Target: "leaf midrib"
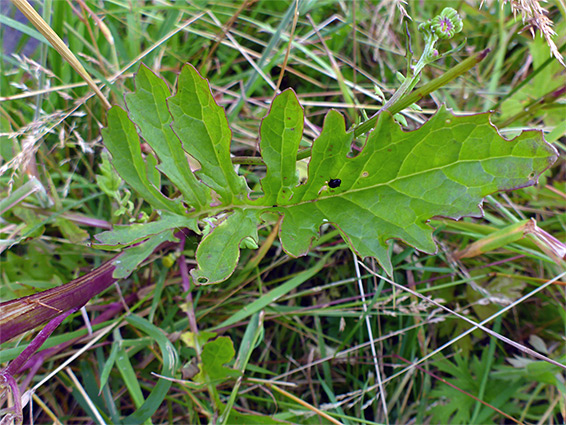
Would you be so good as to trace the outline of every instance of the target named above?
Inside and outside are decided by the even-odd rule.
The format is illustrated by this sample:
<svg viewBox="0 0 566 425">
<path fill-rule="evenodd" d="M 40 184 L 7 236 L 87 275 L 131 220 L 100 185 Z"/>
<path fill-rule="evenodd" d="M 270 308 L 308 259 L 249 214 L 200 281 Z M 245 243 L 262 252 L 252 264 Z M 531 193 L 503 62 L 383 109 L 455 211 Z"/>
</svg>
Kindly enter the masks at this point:
<svg viewBox="0 0 566 425">
<path fill-rule="evenodd" d="M 386 186 L 390 186 L 395 182 L 425 174 L 431 172 L 445 169 L 458 164 L 488 161 L 512 157 L 514 158 L 535 159 L 529 156 L 507 155 L 504 156 L 491 157 L 480 160 L 464 160 L 460 159 L 450 164 L 432 168 L 403 176 L 398 176 L 386 182 L 380 183 L 370 186 L 366 186 L 362 188 L 355 188 L 331 195 L 284 205 L 279 205 L 275 207 L 268 205 L 240 204 L 232 204 L 228 205 L 224 204 L 214 208 L 198 211 L 193 214 L 197 217 L 205 214 L 209 216 L 231 209 L 237 208 L 248 209 L 268 209 L 275 210 L 279 208 L 289 208 L 334 198 L 339 198 L 348 194 L 365 191 L 371 189 L 378 189 Z M 395 191 L 399 192 L 396 188 L 390 187 Z M 447 175 L 446 177 L 451 180 Z"/>
</svg>

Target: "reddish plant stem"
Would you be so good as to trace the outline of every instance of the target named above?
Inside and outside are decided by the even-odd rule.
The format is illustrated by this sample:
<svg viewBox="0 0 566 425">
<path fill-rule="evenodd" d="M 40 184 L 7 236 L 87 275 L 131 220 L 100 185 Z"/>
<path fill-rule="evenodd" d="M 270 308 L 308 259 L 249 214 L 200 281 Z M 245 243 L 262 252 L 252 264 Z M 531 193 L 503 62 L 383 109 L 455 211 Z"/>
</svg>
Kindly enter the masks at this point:
<svg viewBox="0 0 566 425">
<path fill-rule="evenodd" d="M 86 274 L 63 285 L 32 295 L 0 303 L 0 344 L 37 327 L 51 320 L 69 310 L 82 307 L 92 298 L 119 280 L 112 276 L 115 269 L 114 263 L 122 254 L 122 252 L 97 268 Z M 173 242 L 167 242 L 157 247 L 155 252 L 178 244 Z M 176 237 L 183 237 L 183 231 L 176 232 Z"/>
<path fill-rule="evenodd" d="M 5 342 L 58 316 L 71 309 L 77 309 L 83 306 L 93 297 L 118 280 L 111 276 L 115 268 L 113 261 L 123 254 L 119 254 L 113 258 L 85 275 L 73 280 L 68 283 L 36 294 L 5 302 L 0 304 L 0 343 Z"/>
</svg>

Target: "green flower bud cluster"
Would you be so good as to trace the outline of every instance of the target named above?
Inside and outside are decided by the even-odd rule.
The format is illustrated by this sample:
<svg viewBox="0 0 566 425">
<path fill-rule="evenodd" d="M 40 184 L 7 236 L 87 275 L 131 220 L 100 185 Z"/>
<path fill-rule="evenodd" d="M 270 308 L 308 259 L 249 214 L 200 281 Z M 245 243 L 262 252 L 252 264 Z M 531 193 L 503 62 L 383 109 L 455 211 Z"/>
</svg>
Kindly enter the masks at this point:
<svg viewBox="0 0 566 425">
<path fill-rule="evenodd" d="M 462 31 L 463 25 L 462 20 L 457 11 L 452 8 L 447 7 L 438 15 L 419 25 L 419 30 L 423 35 L 426 44 L 422 55 L 414 70 L 416 74 L 420 73 L 426 64 L 436 60 L 439 54 L 435 47 L 436 42 L 440 39 L 446 40 L 451 38 L 456 34 Z"/>
<path fill-rule="evenodd" d="M 419 25 L 419 29 L 425 36 L 434 39 L 450 39 L 456 34 L 462 31 L 463 25 L 462 20 L 457 11 L 453 8 L 447 7 L 438 15 Z"/>
<path fill-rule="evenodd" d="M 432 19 L 432 30 L 437 34 L 439 38 L 444 39 L 450 39 L 456 34 L 462 31 L 463 25 L 462 20 L 457 11 L 452 8 L 445 8 L 440 14 Z"/>
<path fill-rule="evenodd" d="M 451 38 L 456 34 L 462 31 L 463 27 L 462 20 L 457 11 L 452 8 L 447 7 L 437 16 L 419 25 L 418 29 L 423 35 L 425 43 L 423 52 L 416 64 L 410 66 L 407 72 L 407 76 L 393 96 L 389 99 L 383 107 L 383 109 L 387 109 L 415 87 L 420 78 L 420 75 L 425 66 L 439 58 L 439 53 L 435 46 L 438 40 L 446 40 Z M 412 50 L 409 56 L 409 61 L 412 61 Z"/>
</svg>

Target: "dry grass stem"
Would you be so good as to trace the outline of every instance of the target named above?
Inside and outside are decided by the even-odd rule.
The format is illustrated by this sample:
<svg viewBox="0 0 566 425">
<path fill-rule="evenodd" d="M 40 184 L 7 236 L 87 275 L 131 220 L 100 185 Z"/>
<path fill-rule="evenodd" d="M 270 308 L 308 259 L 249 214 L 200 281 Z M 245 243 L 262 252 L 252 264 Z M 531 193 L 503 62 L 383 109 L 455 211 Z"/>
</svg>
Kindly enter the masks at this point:
<svg viewBox="0 0 566 425">
<path fill-rule="evenodd" d="M 89 86 L 99 98 L 106 109 L 109 109 L 111 106 L 105 96 L 104 96 L 80 62 L 62 40 L 26 0 L 12 0 L 13 4 L 26 16 L 35 27 L 52 45 L 61 55 L 81 76 L 85 80 Z"/>
<path fill-rule="evenodd" d="M 511 9 L 515 17 L 518 13 L 521 14 L 523 23 L 528 23 L 527 27 L 534 39 L 535 35 L 534 28 L 538 28 L 542 35 L 544 36 L 553 56 L 566 68 L 566 64 L 553 39 L 556 34 L 552 27 L 554 23 L 547 16 L 547 11 L 541 5 L 539 0 L 504 0 L 502 4 L 510 3 Z"/>
</svg>

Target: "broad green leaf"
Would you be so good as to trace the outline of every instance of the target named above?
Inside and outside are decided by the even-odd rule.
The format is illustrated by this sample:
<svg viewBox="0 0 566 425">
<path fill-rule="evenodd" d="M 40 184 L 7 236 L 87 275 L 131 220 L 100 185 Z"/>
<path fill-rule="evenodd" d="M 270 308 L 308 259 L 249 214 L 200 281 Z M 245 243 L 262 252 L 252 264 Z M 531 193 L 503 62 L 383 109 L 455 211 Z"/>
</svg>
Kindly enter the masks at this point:
<svg viewBox="0 0 566 425">
<path fill-rule="evenodd" d="M 157 154 L 161 163 L 158 167 L 182 193 L 187 203 L 198 209 L 204 208 L 210 200 L 210 190 L 198 181 L 191 171 L 184 151 L 179 140 L 173 132 L 170 126 L 172 119 L 168 109 L 166 100 L 171 94 L 165 82 L 142 64 L 136 76 L 136 91 L 126 95 L 126 101 L 132 120 L 139 126 L 141 135 Z"/>
<path fill-rule="evenodd" d="M 152 185 L 149 182 L 146 171 L 146 167 L 141 154 L 140 140 L 133 123 L 129 120 L 126 112 L 118 106 L 113 106 L 107 114 L 108 127 L 102 130 L 103 139 L 106 146 L 112 155 L 112 163 L 116 170 L 124 180 L 146 200 L 151 205 L 155 208 L 174 212 L 183 213 L 184 209 L 181 205 L 167 198 Z"/>
<path fill-rule="evenodd" d="M 464 216 L 480 216 L 482 199 L 487 195 L 535 184 L 540 174 L 556 160 L 556 150 L 545 142 L 541 132 L 526 131 L 512 140 L 503 139 L 489 121 L 489 114 L 455 116 L 442 107 L 422 128 L 405 133 L 386 111 L 381 114 L 362 151 L 354 157 L 349 156 L 354 132 L 346 132 L 344 118 L 336 110 L 328 113 L 320 136 L 314 142 L 306 180 L 299 185 L 296 158 L 303 127 L 303 111 L 294 93 L 289 89 L 276 98 L 261 127 L 261 153 L 267 167 L 265 177 L 260 181 L 264 194 L 250 201 L 246 183 L 235 171 L 230 159 L 230 133 L 224 112 L 215 102 L 207 83 L 190 64 L 180 74 L 176 95 L 167 101 L 173 121 L 171 125 L 186 151 L 200 162 L 202 168 L 195 173 L 196 179 L 216 192 L 214 204 L 186 213 L 186 217 L 199 220 L 200 225 L 211 228 L 199 245 L 196 255 L 198 267 L 191 272 L 195 282 L 201 284 L 221 282 L 230 276 L 237 264 L 241 242 L 247 238 L 257 242 L 257 229 L 262 219 L 275 212 L 283 217 L 280 234 L 283 249 L 292 256 L 306 255 L 313 240 L 318 238 L 320 227 L 326 223 L 334 225 L 359 257 L 375 257 L 389 275 L 393 272 L 389 255 L 391 239 L 400 239 L 422 251 L 433 253 L 436 247 L 428 221 L 439 216 L 458 219 Z M 162 118 L 159 134 L 166 133 L 167 118 Z M 133 123 L 123 125 L 132 140 Z"/>
<path fill-rule="evenodd" d="M 541 132 L 525 132 L 511 142 L 501 138 L 489 121 L 489 114 L 455 116 L 442 108 L 420 129 L 405 133 L 386 112 L 381 115 L 362 152 L 352 159 L 344 155 L 349 147 L 349 137 L 345 130 L 343 118 L 335 110 L 328 113 L 321 136 L 315 141 L 309 168 L 309 180 L 304 184 L 296 188 L 288 207 L 279 209 L 285 214 L 280 232 L 284 250 L 295 256 L 306 253 L 313 238 L 317 237 L 320 224 L 332 222 L 360 257 L 374 256 L 388 273 L 393 273 L 388 251 L 389 239 L 402 239 L 419 250 L 432 253 L 436 250 L 428 220 L 438 215 L 458 219 L 466 215 L 481 216 L 481 199 L 492 193 L 535 184 L 539 175 L 555 161 L 555 150 L 544 142 Z M 324 183 L 330 179 L 341 179 L 341 185 L 333 189 Z"/>
<path fill-rule="evenodd" d="M 206 382 L 207 377 L 211 381 L 221 381 L 233 377 L 239 376 L 239 372 L 224 365 L 233 359 L 235 352 L 232 341 L 229 337 L 219 337 L 214 340 L 206 343 L 203 348 L 201 355 L 201 363 L 199 366 L 202 370 L 193 378 L 197 382 Z"/>
<path fill-rule="evenodd" d="M 248 187 L 243 177 L 238 176 L 230 159 L 230 147 L 232 134 L 228 124 L 224 110 L 216 103 L 211 93 L 207 80 L 203 79 L 192 65 L 186 65 L 179 75 L 176 94 L 168 100 L 169 109 L 173 118 L 172 128 L 182 142 L 184 150 L 200 162 L 202 168 L 195 173 L 206 184 L 216 191 L 224 204 L 242 204 L 247 198 Z"/>
<path fill-rule="evenodd" d="M 258 241 L 257 230 L 257 226 L 259 222 L 258 215 L 258 211 L 254 209 L 235 209 L 227 218 L 220 222 L 218 226 L 202 240 L 197 250 L 196 255 L 198 268 L 190 271 L 197 284 L 207 284 L 220 282 L 224 280 L 232 273 L 236 266 L 238 261 L 240 249 L 239 250 L 240 242 L 247 237 L 251 237 L 254 241 Z"/>
<path fill-rule="evenodd" d="M 266 176 L 261 180 L 265 195 L 261 200 L 263 205 L 287 203 L 290 199 L 294 189 L 298 182 L 296 167 L 296 155 L 303 132 L 303 117 L 302 108 L 292 90 L 286 90 L 274 100 L 270 110 L 278 113 L 270 113 L 263 119 L 261 127 L 261 141 L 260 146 L 263 159 L 269 164 Z"/>
</svg>

